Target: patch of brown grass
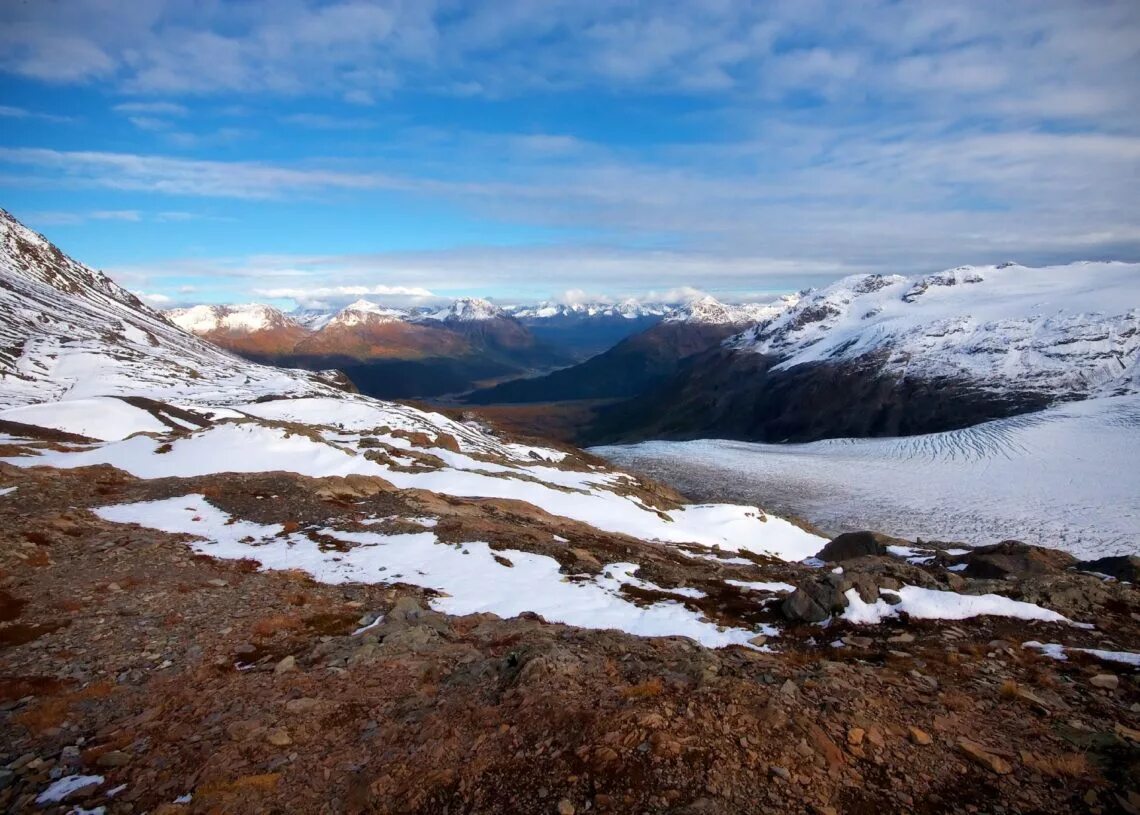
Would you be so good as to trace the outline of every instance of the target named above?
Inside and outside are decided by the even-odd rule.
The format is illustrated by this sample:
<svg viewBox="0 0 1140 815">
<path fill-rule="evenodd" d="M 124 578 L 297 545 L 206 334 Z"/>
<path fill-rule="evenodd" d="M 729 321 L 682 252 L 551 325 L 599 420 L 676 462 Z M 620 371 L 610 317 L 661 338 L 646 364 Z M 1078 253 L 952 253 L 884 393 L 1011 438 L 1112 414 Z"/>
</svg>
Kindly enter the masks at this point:
<svg viewBox="0 0 1140 815">
<path fill-rule="evenodd" d="M 14 717 L 15 722 L 35 734 L 39 734 L 49 729 L 58 727 L 66 720 L 70 707 L 70 702 L 62 698 L 49 698 L 21 712 Z"/>
<path fill-rule="evenodd" d="M 1071 752 L 1053 756 L 1044 756 L 1026 751 L 1022 751 L 1021 758 L 1025 766 L 1050 778 L 1086 778 L 1094 775 L 1094 770 L 1083 753 Z"/>
<path fill-rule="evenodd" d="M 58 727 L 66 721 L 74 705 L 84 701 L 107 698 L 115 691 L 115 685 L 109 681 L 100 681 L 81 689 L 44 700 L 14 717 L 15 721 L 32 732 L 37 734 L 49 729 Z"/>
<path fill-rule="evenodd" d="M 292 614 L 276 614 L 256 620 L 251 627 L 251 636 L 258 638 L 270 637 L 280 631 L 294 631 L 303 627 L 299 616 Z"/>
<path fill-rule="evenodd" d="M 1018 683 L 1012 679 L 1005 679 L 998 690 L 998 694 L 1002 699 L 1011 700 L 1018 697 L 1019 687 Z"/>
<path fill-rule="evenodd" d="M 7 676 L 0 678 L 0 701 L 11 701 L 30 696 L 51 696 L 62 692 L 73 684 L 73 681 L 46 676 Z"/>
<path fill-rule="evenodd" d="M 34 567 L 45 567 L 51 565 L 52 562 L 48 553 L 43 549 L 37 549 L 28 555 L 28 556 L 23 562 L 28 565 Z"/>
<path fill-rule="evenodd" d="M 625 688 L 621 692 L 623 697 L 627 699 L 644 699 L 657 697 L 664 692 L 664 684 L 660 678 L 653 678 Z"/>
</svg>

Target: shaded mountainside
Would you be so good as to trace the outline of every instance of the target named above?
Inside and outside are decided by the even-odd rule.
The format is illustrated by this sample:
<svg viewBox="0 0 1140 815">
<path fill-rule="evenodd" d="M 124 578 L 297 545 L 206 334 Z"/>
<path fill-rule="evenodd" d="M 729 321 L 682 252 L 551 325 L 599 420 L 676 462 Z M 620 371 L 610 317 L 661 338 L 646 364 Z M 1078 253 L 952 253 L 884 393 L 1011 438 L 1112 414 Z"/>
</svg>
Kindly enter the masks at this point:
<svg viewBox="0 0 1140 815">
<path fill-rule="evenodd" d="M 685 361 L 674 377 L 603 413 L 582 438 L 593 443 L 658 438 L 687 439 L 709 437 L 772 442 L 829 438 L 904 435 L 942 431 L 1035 410 L 1057 402 L 1133 392 L 1140 388 L 1140 266 L 1120 263 L 1085 263 L 1035 269 L 1009 264 L 991 267 L 964 267 L 922 277 L 870 275 L 851 277 L 801 299 L 797 304 L 700 357 Z"/>
<path fill-rule="evenodd" d="M 918 378 L 885 373 L 875 355 L 854 363 L 815 362 L 781 370 L 778 358 L 719 347 L 684 361 L 673 376 L 627 401 L 600 410 L 597 420 L 579 436 L 581 442 L 593 444 L 637 441 L 654 438 L 669 439 L 719 438 L 774 442 L 810 441 L 825 438 L 899 436 L 958 429 L 991 419 L 1042 409 L 1055 401 L 1045 393 L 1014 390 L 996 392 L 963 380 Z"/>
<path fill-rule="evenodd" d="M 520 321 L 528 327 L 537 340 L 562 350 L 573 357 L 575 361 L 582 361 L 608 350 L 626 338 L 640 333 L 660 323 L 662 316 L 650 315 L 629 317 L 618 315 L 580 315 L 572 313 L 565 316 L 535 319 L 519 317 Z"/>
<path fill-rule="evenodd" d="M 575 366 L 557 371 L 542 377 L 512 381 L 467 395 L 466 401 L 472 404 L 539 402 L 630 397 L 652 388 L 674 374 L 685 359 L 717 345 L 740 330 L 740 326 L 666 321 L 622 341 L 609 350 Z"/>
</svg>

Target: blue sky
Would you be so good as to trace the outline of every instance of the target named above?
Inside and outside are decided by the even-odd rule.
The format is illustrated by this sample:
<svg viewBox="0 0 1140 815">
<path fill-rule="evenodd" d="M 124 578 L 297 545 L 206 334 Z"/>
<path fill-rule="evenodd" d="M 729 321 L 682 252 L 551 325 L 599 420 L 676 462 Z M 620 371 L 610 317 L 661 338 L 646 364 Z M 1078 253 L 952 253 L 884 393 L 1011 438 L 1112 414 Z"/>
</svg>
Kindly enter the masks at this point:
<svg viewBox="0 0 1140 815">
<path fill-rule="evenodd" d="M 662 3 L 588 0 L 388 1 L 59 0 L 0 4 L 0 206 L 157 304 L 262 300 L 285 305 L 341 304 L 365 292 L 394 304 L 469 293 L 511 300 L 555 296 L 664 297 L 697 288 L 730 299 L 761 297 L 865 271 L 916 273 L 966 263 L 1140 258 L 1140 2 L 1117 2 L 739 2 L 732 0 Z"/>
</svg>

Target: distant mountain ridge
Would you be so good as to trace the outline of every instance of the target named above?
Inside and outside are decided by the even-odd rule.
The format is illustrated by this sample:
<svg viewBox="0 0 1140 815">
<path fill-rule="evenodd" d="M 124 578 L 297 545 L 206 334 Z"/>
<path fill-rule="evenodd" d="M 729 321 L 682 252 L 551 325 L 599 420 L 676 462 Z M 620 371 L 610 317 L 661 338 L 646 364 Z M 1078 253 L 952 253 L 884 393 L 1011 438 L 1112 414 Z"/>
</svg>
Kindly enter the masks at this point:
<svg viewBox="0 0 1140 815">
<path fill-rule="evenodd" d="M 291 316 L 269 305 L 201 306 L 167 311 L 167 317 L 186 330 L 255 361 L 311 369 L 335 368 L 344 371 L 366 394 L 388 398 L 431 396 L 469 389 L 484 380 L 514 376 L 571 362 L 571 358 L 541 342 L 511 314 L 479 298 L 462 298 L 442 309 L 398 309 L 362 298 L 335 312 L 303 311 Z"/>
<path fill-rule="evenodd" d="M 181 327 L 223 347 L 261 362 L 322 369 L 333 367 L 343 370 L 368 394 L 387 398 L 433 396 L 468 390 L 487 380 L 516 378 L 571 364 L 606 350 L 621 341 L 663 322 L 742 327 L 771 312 L 767 304 L 726 305 L 706 296 L 684 304 L 644 303 L 630 299 L 618 303 L 556 304 L 501 306 L 483 298 L 463 297 L 441 307 L 397 308 L 362 298 L 336 311 L 302 310 L 289 314 L 265 304 L 205 305 L 169 310 L 165 315 Z"/>
</svg>

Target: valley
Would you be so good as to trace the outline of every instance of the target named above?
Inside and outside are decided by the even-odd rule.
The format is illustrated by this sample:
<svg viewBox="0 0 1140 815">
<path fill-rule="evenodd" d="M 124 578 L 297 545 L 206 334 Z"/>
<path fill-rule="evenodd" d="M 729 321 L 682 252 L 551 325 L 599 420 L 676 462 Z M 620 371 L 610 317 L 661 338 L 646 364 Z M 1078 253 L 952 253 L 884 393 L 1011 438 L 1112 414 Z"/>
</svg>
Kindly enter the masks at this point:
<svg viewBox="0 0 1140 815">
<path fill-rule="evenodd" d="M 194 312 L 194 335 L 0 211 L 0 732 L 0 806 L 15 813 L 320 811 L 331 800 L 343 811 L 607 812 L 969 811 L 984 800 L 1027 811 L 1059 813 L 1135 795 L 1140 649 L 1135 466 L 1140 428 L 1129 325 L 1093 318 L 1096 337 L 1064 344 L 1076 390 L 1053 406 L 941 433 L 775 445 L 725 441 L 657 442 L 583 450 L 565 442 L 734 348 L 752 331 L 784 320 L 802 299 L 732 309 L 706 297 L 666 311 L 652 326 L 573 366 L 432 404 L 384 401 L 364 394 L 359 371 L 272 367 L 248 358 L 293 346 L 350 349 L 369 364 L 428 346 L 458 349 L 456 375 L 473 375 L 468 349 L 531 366 L 547 352 L 517 318 L 474 298 L 416 317 L 362 301 L 304 327 L 260 306 Z M 1098 363 L 1105 342 L 1123 347 L 1124 374 Z M 1055 353 L 1025 359 L 1054 388 Z M 1079 711 L 1084 730 L 1056 732 L 1052 715 Z M 1010 413 L 996 387 L 979 415 Z M 510 392 L 519 401 L 483 404 L 481 394 Z M 824 428 L 827 409 L 804 421 Z"/>
<path fill-rule="evenodd" d="M 714 496 L 739 501 L 763 501 L 776 512 L 805 519 L 828 534 L 859 528 L 877 529 L 902 538 L 964 542 L 968 545 L 1010 539 L 1060 548 L 1084 558 L 1134 554 L 1140 542 L 1140 477 L 1134 463 L 1140 459 L 1140 400 L 1134 395 L 1072 403 L 1017 417 L 986 422 L 962 430 L 887 439 L 835 439 L 804 444 L 764 444 L 718 440 L 679 442 L 655 441 L 591 449 L 617 465 L 664 482 L 699 500 Z"/>
</svg>

